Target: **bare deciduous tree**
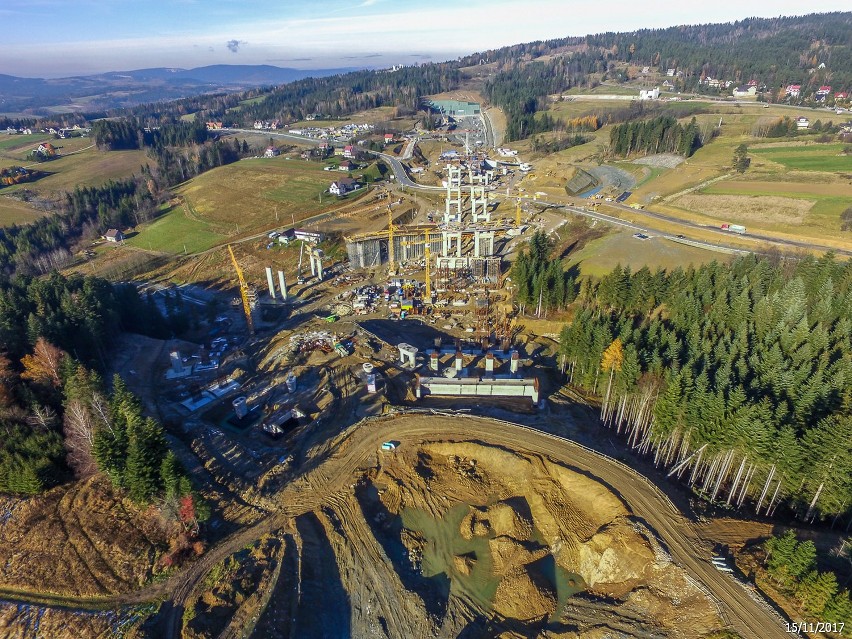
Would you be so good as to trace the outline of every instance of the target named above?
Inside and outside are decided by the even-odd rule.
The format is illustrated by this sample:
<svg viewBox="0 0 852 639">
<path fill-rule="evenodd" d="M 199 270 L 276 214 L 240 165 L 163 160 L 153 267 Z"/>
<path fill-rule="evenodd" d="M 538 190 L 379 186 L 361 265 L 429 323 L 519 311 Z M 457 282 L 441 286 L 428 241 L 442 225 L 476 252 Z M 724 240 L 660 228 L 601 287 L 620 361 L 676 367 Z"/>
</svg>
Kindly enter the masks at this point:
<svg viewBox="0 0 852 639">
<path fill-rule="evenodd" d="M 97 469 L 96 463 L 92 453 L 92 447 L 97 426 L 97 419 L 83 401 L 75 399 L 66 405 L 63 428 L 68 465 L 74 470 L 76 477 L 85 477 L 95 473 Z"/>
<path fill-rule="evenodd" d="M 21 361 L 24 367 L 21 377 L 48 386 L 58 387 L 61 382 L 60 371 L 62 359 L 65 355 L 64 351 L 46 341 L 43 337 L 38 338 L 32 355 L 25 355 Z"/>
</svg>

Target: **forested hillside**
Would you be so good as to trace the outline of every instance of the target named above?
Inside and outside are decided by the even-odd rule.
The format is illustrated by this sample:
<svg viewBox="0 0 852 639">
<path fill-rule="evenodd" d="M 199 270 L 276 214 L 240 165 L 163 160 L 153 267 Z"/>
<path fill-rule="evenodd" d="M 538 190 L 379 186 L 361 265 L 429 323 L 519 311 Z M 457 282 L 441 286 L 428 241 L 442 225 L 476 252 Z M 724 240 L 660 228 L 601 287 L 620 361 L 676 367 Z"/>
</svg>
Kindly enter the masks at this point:
<svg viewBox="0 0 852 639">
<path fill-rule="evenodd" d="M 769 86 L 778 88 L 789 83 L 803 84 L 811 93 L 824 83 L 831 84 L 836 90 L 852 88 L 852 12 L 835 13 L 765 19 L 751 18 L 733 23 L 711 24 L 640 30 L 634 33 L 605 33 L 584 38 L 587 45 L 611 52 L 614 59 L 656 67 L 663 71 L 672 68 L 684 71 L 683 88 L 695 88 L 701 75 L 744 81 L 755 79 Z"/>
<path fill-rule="evenodd" d="M 746 503 L 760 514 L 771 513 L 783 502 L 804 519 L 849 516 L 852 505 L 852 263 L 838 263 L 830 256 L 777 265 L 756 257 L 741 258 L 730 267 L 717 264 L 669 272 L 617 268 L 597 284 L 582 288 L 574 321 L 562 331 L 561 344 L 570 382 L 602 397 L 602 421 L 619 432 L 625 432 L 632 447 L 653 456 L 654 460 L 710 497 L 736 506 Z"/>
<path fill-rule="evenodd" d="M 80 368 L 105 368 L 118 333 L 122 331 L 135 331 L 162 337 L 168 335 L 168 326 L 154 305 L 141 299 L 132 285 L 113 285 L 99 278 L 63 277 L 55 273 L 45 279 L 17 278 L 11 281 L 0 279 L 0 435 L 0 491 L 34 493 L 57 483 L 67 476 L 66 454 L 74 453 L 63 436 L 63 423 L 68 427 L 68 402 L 81 396 L 72 392 Z M 92 382 L 90 390 L 105 394 L 100 384 Z"/>
<path fill-rule="evenodd" d="M 552 122 L 546 117 L 535 117 L 535 112 L 545 110 L 547 96 L 566 91 L 576 86 L 589 87 L 602 79 L 627 80 L 624 63 L 665 73 L 671 68 L 675 73 L 671 78 L 678 90 L 696 91 L 703 76 L 743 83 L 753 79 L 769 90 L 774 98 L 776 90 L 788 84 L 803 84 L 802 99 L 810 98 L 821 85 L 830 84 L 834 91 L 852 90 L 852 12 L 773 19 L 749 19 L 732 23 L 674 27 L 666 29 L 650 29 L 627 33 L 608 33 L 522 44 L 476 54 L 460 59 L 461 66 L 477 65 L 480 61 L 497 63 L 497 72 L 487 80 L 484 93 L 491 102 L 503 108 L 508 117 L 507 138 L 514 141 L 552 128 Z"/>
<path fill-rule="evenodd" d="M 531 61 L 542 56 L 567 56 L 571 61 L 569 66 L 583 68 L 591 72 L 607 71 L 609 62 L 627 62 L 639 66 L 647 66 L 663 72 L 671 68 L 682 71 L 685 75 L 680 80 L 684 89 L 694 89 L 702 75 L 744 81 L 754 78 L 770 86 L 780 87 L 789 83 L 800 83 L 814 90 L 827 81 L 837 90 L 852 89 L 852 11 L 790 17 L 770 18 L 751 18 L 731 23 L 677 26 L 664 29 L 644 29 L 633 32 L 605 33 L 520 44 L 474 54 L 461 59 L 462 67 L 482 62 L 498 62 L 500 71 L 521 61 Z"/>
</svg>

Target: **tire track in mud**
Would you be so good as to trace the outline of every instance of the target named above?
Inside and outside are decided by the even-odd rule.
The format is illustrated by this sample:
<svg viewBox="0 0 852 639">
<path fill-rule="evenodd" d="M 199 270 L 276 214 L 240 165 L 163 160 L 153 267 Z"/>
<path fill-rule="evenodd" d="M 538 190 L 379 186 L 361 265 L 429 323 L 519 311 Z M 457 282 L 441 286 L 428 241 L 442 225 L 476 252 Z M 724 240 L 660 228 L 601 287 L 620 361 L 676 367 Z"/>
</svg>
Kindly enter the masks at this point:
<svg viewBox="0 0 852 639">
<path fill-rule="evenodd" d="M 290 520 L 322 507 L 332 494 L 347 488 L 359 468 L 366 468 L 375 457 L 382 442 L 395 438 L 405 447 L 432 441 L 455 442 L 475 440 L 529 454 L 537 454 L 587 473 L 605 485 L 628 504 L 633 513 L 658 536 L 664 548 L 678 564 L 707 589 L 722 608 L 729 625 L 746 639 L 790 639 L 771 610 L 751 599 L 739 583 L 714 569 L 708 560 L 710 549 L 706 548 L 693 523 L 682 514 L 665 494 L 647 478 L 624 464 L 565 438 L 518 424 L 486 418 L 435 413 L 431 415 L 397 413 L 389 416 L 368 418 L 349 427 L 325 456 L 275 496 L 281 509 L 250 527 L 232 534 L 183 572 L 164 583 L 105 600 L 117 605 L 148 601 L 169 593 L 171 608 L 163 610 L 166 639 L 179 636 L 183 604 L 213 566 L 248 543 L 276 529 L 285 527 Z"/>
</svg>

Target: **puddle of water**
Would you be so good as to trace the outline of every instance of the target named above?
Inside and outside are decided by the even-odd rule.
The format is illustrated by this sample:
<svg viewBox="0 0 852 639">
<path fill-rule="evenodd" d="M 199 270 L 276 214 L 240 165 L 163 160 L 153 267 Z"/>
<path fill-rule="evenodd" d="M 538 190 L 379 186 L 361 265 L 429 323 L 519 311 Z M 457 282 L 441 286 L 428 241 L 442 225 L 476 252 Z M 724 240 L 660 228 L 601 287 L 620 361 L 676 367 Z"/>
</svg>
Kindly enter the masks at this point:
<svg viewBox="0 0 852 639">
<path fill-rule="evenodd" d="M 599 192 L 603 189 L 603 184 L 590 190 L 584 192 L 579 195 L 580 198 L 589 198 L 593 196 Z"/>
<path fill-rule="evenodd" d="M 428 512 L 412 508 L 405 508 L 401 514 L 403 526 L 418 532 L 427 540 L 422 559 L 422 574 L 428 578 L 444 573 L 451 579 L 451 592 L 462 591 L 486 610 L 490 608 L 499 583 L 499 578 L 493 575 L 493 563 L 486 537 L 474 537 L 470 541 L 460 535 L 460 523 L 470 510 L 465 503 L 450 509 L 442 519 L 433 518 Z M 466 555 L 474 560 L 469 574 L 465 574 L 457 569 L 453 557 Z"/>
<path fill-rule="evenodd" d="M 494 566 L 488 540 L 496 535 L 476 536 L 469 540 L 461 536 L 460 524 L 471 508 L 466 504 L 461 504 L 452 508 L 439 520 L 427 512 L 413 508 L 405 508 L 401 513 L 401 522 L 404 527 L 419 533 L 426 539 L 422 560 L 422 574 L 426 577 L 436 577 L 443 574 L 449 578 L 451 593 L 458 594 L 462 593 L 486 610 L 491 608 L 500 580 L 493 572 Z M 569 597 L 586 589 L 585 584 L 580 576 L 572 573 L 557 565 L 552 555 L 548 554 L 536 563 L 535 568 L 551 582 L 557 592 L 557 608 L 552 619 L 559 618 Z M 459 570 L 455 562 L 457 556 L 467 557 L 473 560 L 468 574 Z M 533 529 L 533 539 L 542 543 L 543 539 L 538 530 Z"/>
</svg>

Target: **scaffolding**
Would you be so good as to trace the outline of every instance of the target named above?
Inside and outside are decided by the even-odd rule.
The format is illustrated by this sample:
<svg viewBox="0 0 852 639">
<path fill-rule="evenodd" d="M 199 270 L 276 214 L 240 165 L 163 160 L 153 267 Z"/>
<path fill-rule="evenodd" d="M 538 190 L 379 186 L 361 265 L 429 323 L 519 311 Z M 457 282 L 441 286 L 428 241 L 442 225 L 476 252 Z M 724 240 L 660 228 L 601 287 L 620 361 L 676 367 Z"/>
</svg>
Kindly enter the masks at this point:
<svg viewBox="0 0 852 639">
<path fill-rule="evenodd" d="M 498 257 L 486 257 L 482 258 L 470 258 L 470 274 L 475 284 L 481 285 L 488 289 L 494 289 L 499 287 L 501 272 L 501 259 Z"/>
</svg>

